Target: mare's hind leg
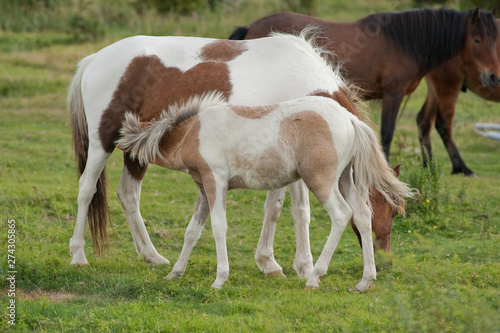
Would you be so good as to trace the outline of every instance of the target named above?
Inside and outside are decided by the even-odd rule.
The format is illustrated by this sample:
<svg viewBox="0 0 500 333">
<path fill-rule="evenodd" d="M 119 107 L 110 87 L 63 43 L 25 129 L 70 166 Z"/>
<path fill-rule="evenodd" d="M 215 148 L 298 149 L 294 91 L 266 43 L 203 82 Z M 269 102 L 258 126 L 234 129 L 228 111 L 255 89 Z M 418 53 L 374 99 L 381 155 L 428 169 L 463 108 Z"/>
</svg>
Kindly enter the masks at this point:
<svg viewBox="0 0 500 333">
<path fill-rule="evenodd" d="M 274 258 L 273 245 L 274 236 L 277 222 L 279 218 L 283 203 L 284 198 L 286 191 L 286 186 L 284 188 L 268 192 L 264 207 L 265 215 L 261 234 L 255 255 L 255 260 L 262 273 L 270 275 L 284 275 L 281 267 Z"/>
<path fill-rule="evenodd" d="M 79 180 L 78 207 L 77 219 L 73 236 L 70 240 L 70 252 L 73 256 L 71 263 L 71 265 L 87 265 L 88 263 L 84 251 L 85 241 L 84 237 L 87 218 L 90 203 L 96 191 L 96 185 L 99 178 L 110 155 L 110 153 L 106 153 L 100 146 L 91 143 L 89 146 L 88 158 L 85 169 Z"/>
<path fill-rule="evenodd" d="M 175 264 L 170 274 L 165 278 L 171 279 L 180 277 L 184 274 L 190 254 L 194 246 L 200 237 L 202 231 L 210 211 L 208 202 L 205 193 L 200 189 L 197 200 L 194 213 L 185 232 L 184 243 L 178 260 Z"/>
<path fill-rule="evenodd" d="M 295 223 L 296 235 L 296 254 L 293 266 L 298 276 L 302 278 L 307 278 L 311 273 L 313 269 L 313 260 L 310 248 L 309 234 L 310 214 L 309 191 L 303 180 L 300 180 L 290 185 L 290 193 L 292 201 L 292 212 Z"/>
<path fill-rule="evenodd" d="M 323 205 L 327 211 L 331 219 L 331 231 L 329 236 L 320 256 L 315 264 L 312 272 L 308 278 L 306 284 L 306 289 L 318 289 L 320 278 L 327 273 L 327 269 L 333 254 L 342 234 L 352 215 L 352 210 L 341 194 L 337 186 L 337 182 L 335 182 L 331 190 L 331 194 Z"/>
<path fill-rule="evenodd" d="M 139 209 L 142 180 L 147 167 L 141 167 L 137 161 L 131 161 L 127 154 L 124 154 L 124 164 L 120 184 L 118 188 L 117 194 L 122 206 L 134 240 L 137 253 L 147 262 L 158 264 L 169 264 L 169 261 L 160 255 L 156 250 L 150 239 Z"/>
</svg>

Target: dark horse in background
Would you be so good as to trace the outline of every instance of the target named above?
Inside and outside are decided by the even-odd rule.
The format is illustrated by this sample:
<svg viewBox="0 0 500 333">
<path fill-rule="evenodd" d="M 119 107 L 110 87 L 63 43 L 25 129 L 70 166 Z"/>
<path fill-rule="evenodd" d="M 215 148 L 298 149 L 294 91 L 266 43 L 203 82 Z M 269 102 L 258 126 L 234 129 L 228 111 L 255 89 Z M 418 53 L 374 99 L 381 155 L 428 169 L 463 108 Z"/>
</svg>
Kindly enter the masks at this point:
<svg viewBox="0 0 500 333">
<path fill-rule="evenodd" d="M 317 42 L 325 49 L 333 51 L 332 61 L 342 63 L 345 71 L 344 75 L 361 89 L 362 99 L 382 99 L 382 112 L 381 139 L 384 151 L 388 159 L 398 112 L 404 96 L 413 92 L 422 78 L 440 65 L 451 59 L 458 58 L 464 66 L 476 72 L 482 86 L 489 88 L 497 87 L 500 81 L 500 66 L 496 49 L 496 42 L 498 34 L 497 24 L 492 13 L 478 10 L 460 11 L 445 9 L 434 10 L 423 9 L 398 12 L 377 13 L 353 22 L 331 22 L 305 15 L 286 12 L 275 14 L 261 18 L 246 27 L 238 27 L 229 39 L 252 39 L 266 36 L 272 32 L 296 33 L 311 25 L 316 26 L 325 38 L 318 38 Z M 390 252 L 390 235 L 393 221 L 387 219 L 386 224 L 371 225 L 379 245 L 385 252 Z M 469 174 L 465 165 L 454 165 L 457 161 L 453 159 L 453 172 Z M 359 239 L 359 233 L 353 225 L 355 231 Z"/>
<path fill-rule="evenodd" d="M 238 27 L 229 39 L 252 39 L 266 36 L 273 31 L 297 33 L 309 25 L 316 25 L 324 38 L 318 39 L 319 45 L 334 52 L 334 62 L 342 62 L 346 77 L 362 89 L 362 99 L 382 99 L 381 141 L 385 153 L 388 158 L 399 108 L 404 96 L 413 92 L 423 77 L 441 64 L 457 56 L 465 67 L 472 69 L 479 74 L 481 84 L 486 88 L 496 88 L 500 82 L 500 64 L 496 53 L 497 24 L 493 14 L 478 9 L 467 11 L 421 9 L 399 12 L 377 13 L 353 22 L 332 22 L 305 15 L 286 12 L 278 13 L 261 18 L 246 27 Z M 454 173 L 463 173 L 467 175 L 471 173 L 460 158 L 452 158 Z"/>
<path fill-rule="evenodd" d="M 474 172 L 468 168 L 463 161 L 453 140 L 452 125 L 456 104 L 460 91 L 465 91 L 469 90 L 484 99 L 493 101 L 500 102 L 500 87 L 492 88 L 484 86 L 480 72 L 474 66 L 470 66 L 457 56 L 435 68 L 425 78 L 427 83 L 428 91 L 425 103 L 420 112 L 417 118 L 419 133 L 419 137 L 422 148 L 422 153 L 424 164 L 427 164 L 428 159 L 432 159 L 432 154 L 430 136 L 432 125 L 434 124 L 443 141 L 451 159 L 453 164 L 453 173 L 463 172 L 466 176 L 475 176 Z M 497 40 L 497 54 L 500 62 L 500 36 Z M 496 21 L 500 26 L 500 18 Z"/>
</svg>

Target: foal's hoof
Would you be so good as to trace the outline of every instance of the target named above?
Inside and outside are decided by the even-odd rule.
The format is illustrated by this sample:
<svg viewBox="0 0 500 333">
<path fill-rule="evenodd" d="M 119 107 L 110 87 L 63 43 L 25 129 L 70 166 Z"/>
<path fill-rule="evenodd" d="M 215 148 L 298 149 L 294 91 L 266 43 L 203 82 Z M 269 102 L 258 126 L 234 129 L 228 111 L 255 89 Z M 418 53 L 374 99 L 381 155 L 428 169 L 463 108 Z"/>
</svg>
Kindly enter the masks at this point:
<svg viewBox="0 0 500 333">
<path fill-rule="evenodd" d="M 305 289 L 307 290 L 311 290 L 311 291 L 319 289 L 319 285 L 317 286 L 307 286 L 306 284 Z"/>
<path fill-rule="evenodd" d="M 373 281 L 367 282 L 362 281 L 356 285 L 356 290 L 354 291 L 360 292 L 364 292 L 368 289 L 373 285 Z"/>
<path fill-rule="evenodd" d="M 282 270 L 277 270 L 279 271 L 276 271 L 268 273 L 265 274 L 265 278 L 280 277 L 286 278 L 286 277 L 283 272 Z"/>
<path fill-rule="evenodd" d="M 171 272 L 171 273 L 164 277 L 164 279 L 171 280 L 179 278 L 183 275 L 179 273 L 175 273 Z"/>
</svg>

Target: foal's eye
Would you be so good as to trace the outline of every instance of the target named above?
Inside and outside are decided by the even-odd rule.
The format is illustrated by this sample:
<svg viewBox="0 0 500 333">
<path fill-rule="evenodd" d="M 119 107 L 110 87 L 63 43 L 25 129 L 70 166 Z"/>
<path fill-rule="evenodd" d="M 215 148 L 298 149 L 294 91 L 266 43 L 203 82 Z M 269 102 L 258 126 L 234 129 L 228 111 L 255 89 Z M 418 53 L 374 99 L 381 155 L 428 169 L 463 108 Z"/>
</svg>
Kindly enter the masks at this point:
<svg viewBox="0 0 500 333">
<path fill-rule="evenodd" d="M 473 39 L 474 43 L 479 44 L 480 44 L 481 40 L 479 38 L 475 38 Z"/>
</svg>

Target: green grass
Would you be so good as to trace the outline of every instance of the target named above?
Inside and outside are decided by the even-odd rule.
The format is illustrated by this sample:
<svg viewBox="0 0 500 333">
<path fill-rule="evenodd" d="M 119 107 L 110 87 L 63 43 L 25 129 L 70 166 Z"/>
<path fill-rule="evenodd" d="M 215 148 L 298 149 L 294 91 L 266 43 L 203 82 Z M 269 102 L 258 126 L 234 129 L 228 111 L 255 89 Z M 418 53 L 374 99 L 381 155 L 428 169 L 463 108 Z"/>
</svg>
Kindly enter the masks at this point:
<svg viewBox="0 0 500 333">
<path fill-rule="evenodd" d="M 373 287 L 362 295 L 351 291 L 362 276 L 362 254 L 353 232 L 346 230 L 318 291 L 304 290 L 305 281 L 298 278 L 292 268 L 295 246 L 295 240 L 290 201 L 287 197 L 276 234 L 275 255 L 288 278 L 265 278 L 254 262 L 253 257 L 260 233 L 265 192 L 233 191 L 228 194 L 228 248 L 231 271 L 223 290 L 210 289 L 216 273 L 215 246 L 209 223 L 193 251 L 185 276 L 175 281 L 163 280 L 172 267 L 145 264 L 136 254 L 130 231 L 116 195 L 122 165 L 120 153 L 114 153 L 108 164 L 110 182 L 109 201 L 112 220 L 109 251 L 102 257 L 94 256 L 88 230 L 86 251 L 90 266 L 81 268 L 70 267 L 69 241 L 74 229 L 78 180 L 71 145 L 71 132 L 65 108 L 66 90 L 77 60 L 124 36 L 137 33 L 174 34 L 227 37 L 235 26 L 249 23 L 259 17 L 285 7 L 280 1 L 241 1 L 231 11 L 201 14 L 197 17 L 149 16 L 147 20 L 133 23 L 140 29 L 110 27 L 104 40 L 94 43 L 74 43 L 66 34 L 50 31 L 34 33 L 31 38 L 10 32 L 0 32 L 0 214 L 2 221 L 0 232 L 1 317 L 0 330 L 31 331 L 119 332 L 138 331 L 186 332 L 197 331 L 226 332 L 274 331 L 341 332 L 500 332 L 500 306 L 500 144 L 473 133 L 474 122 L 499 122 L 499 104 L 484 101 L 469 93 L 461 94 L 455 117 L 454 135 L 463 158 L 479 177 L 472 179 L 450 175 L 451 165 L 443 144 L 434 130 L 432 140 L 437 166 L 432 173 L 421 170 L 415 118 L 424 100 L 426 90 L 424 84 L 413 94 L 399 120 L 392 147 L 391 164 L 403 163 L 401 178 L 420 189 L 422 195 L 409 203 L 406 217 L 396 217 L 392 238 L 394 265 L 380 272 Z M 153 242 L 160 253 L 174 263 L 181 250 L 184 231 L 193 209 L 198 190 L 188 176 L 151 166 L 142 188 L 141 210 Z M 392 2 L 359 0 L 351 3 L 321 2 L 318 15 L 323 18 L 341 20 L 354 19 L 378 10 L 399 9 Z M 5 317 L 7 302 L 7 222 L 16 219 L 16 285 L 17 325 L 10 328 Z M 326 213 L 312 197 L 311 245 L 314 257 L 318 257 L 331 227 Z M 371 113 L 375 124 L 380 124 L 380 105 L 374 102 Z M 400 6 L 408 9 L 409 1 Z"/>
</svg>

